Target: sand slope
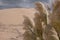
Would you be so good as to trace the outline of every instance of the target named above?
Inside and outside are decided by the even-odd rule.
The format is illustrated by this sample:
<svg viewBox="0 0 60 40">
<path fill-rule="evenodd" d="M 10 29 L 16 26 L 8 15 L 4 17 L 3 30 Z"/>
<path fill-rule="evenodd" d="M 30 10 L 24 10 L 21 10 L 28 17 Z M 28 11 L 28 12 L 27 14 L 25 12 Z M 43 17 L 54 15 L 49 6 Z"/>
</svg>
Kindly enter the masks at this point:
<svg viewBox="0 0 60 40">
<path fill-rule="evenodd" d="M 23 15 L 25 15 L 29 17 L 30 18 L 34 18 L 34 13 L 37 11 L 33 8 L 11 8 L 13 9 L 8 9 L 0 10 L 0 40 L 23 40 L 23 36 L 22 36 L 25 30 L 24 31 L 23 26 L 19 26 L 23 24 L 24 19 Z M 20 36 L 19 37 L 19 35 L 20 35 Z"/>
</svg>

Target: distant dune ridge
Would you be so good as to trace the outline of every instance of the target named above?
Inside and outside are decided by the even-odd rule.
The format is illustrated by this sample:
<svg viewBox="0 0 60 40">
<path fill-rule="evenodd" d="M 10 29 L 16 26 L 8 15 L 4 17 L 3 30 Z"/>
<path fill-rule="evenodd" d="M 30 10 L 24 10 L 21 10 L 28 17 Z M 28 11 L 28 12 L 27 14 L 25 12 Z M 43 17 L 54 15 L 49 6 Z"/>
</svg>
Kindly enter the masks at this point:
<svg viewBox="0 0 60 40">
<path fill-rule="evenodd" d="M 33 14 L 34 14 L 36 10 L 33 8 L 11 8 L 13 9 L 8 9 L 0 10 L 0 22 L 4 23 L 5 24 L 17 24 L 22 22 L 23 18 L 22 19 L 23 15 L 24 15 L 28 16 L 32 18 L 33 18 Z"/>
</svg>

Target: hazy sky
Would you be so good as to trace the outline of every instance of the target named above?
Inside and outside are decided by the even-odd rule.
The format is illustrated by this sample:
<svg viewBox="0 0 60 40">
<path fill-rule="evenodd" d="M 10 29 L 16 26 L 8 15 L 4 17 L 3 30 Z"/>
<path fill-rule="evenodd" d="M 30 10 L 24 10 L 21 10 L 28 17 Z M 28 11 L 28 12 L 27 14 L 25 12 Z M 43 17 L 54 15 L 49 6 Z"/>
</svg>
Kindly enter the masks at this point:
<svg viewBox="0 0 60 40">
<path fill-rule="evenodd" d="M 51 1 L 53 0 L 0 0 L 0 9 L 3 8 L 7 8 L 20 7 L 34 7 L 34 4 L 32 4 L 36 1 L 39 1 L 49 3 L 49 5 L 51 5 Z"/>
</svg>

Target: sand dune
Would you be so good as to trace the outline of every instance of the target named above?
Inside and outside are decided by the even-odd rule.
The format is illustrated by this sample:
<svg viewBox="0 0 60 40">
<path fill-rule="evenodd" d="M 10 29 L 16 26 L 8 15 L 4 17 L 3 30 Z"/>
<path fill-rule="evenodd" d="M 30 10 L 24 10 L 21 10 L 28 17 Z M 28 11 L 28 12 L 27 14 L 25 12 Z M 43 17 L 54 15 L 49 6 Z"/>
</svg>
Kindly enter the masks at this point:
<svg viewBox="0 0 60 40">
<path fill-rule="evenodd" d="M 28 16 L 32 18 L 33 18 L 33 14 L 35 13 L 35 9 L 31 8 L 15 8 L 11 9 L 8 9 L 0 10 L 0 22 L 6 24 L 15 24 L 13 23 L 17 24 L 22 22 L 23 18 L 22 19 L 23 15 L 24 15 Z"/>
<path fill-rule="evenodd" d="M 4 9 L 4 10 L 0 10 L 0 40 L 23 40 L 22 34 L 24 33 L 25 30 L 23 30 L 23 26 L 18 26 L 23 24 L 24 18 L 23 15 L 25 15 L 28 16 L 29 18 L 34 18 L 34 14 L 36 11 L 34 8 L 12 8 L 12 9 Z M 18 38 L 16 38 L 17 36 Z M 19 35 L 20 35 L 20 36 Z M 19 37 L 18 36 L 19 36 Z"/>
</svg>

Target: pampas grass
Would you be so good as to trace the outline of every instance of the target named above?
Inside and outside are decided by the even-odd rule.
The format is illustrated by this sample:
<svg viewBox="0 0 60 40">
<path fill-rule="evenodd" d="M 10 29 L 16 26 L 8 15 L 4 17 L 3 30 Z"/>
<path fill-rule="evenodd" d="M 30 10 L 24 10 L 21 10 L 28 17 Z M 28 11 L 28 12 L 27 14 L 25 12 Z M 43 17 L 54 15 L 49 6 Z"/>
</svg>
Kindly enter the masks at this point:
<svg viewBox="0 0 60 40">
<path fill-rule="evenodd" d="M 33 21 L 31 20 L 32 19 L 26 16 L 24 16 L 24 23 L 23 24 L 25 25 L 24 28 L 26 30 L 24 34 L 24 40 L 36 40 L 37 35 L 36 34 L 34 31 L 34 26 L 35 28 Z"/>
<path fill-rule="evenodd" d="M 35 2 L 36 7 L 35 8 L 37 11 L 34 16 L 35 16 L 34 19 L 32 19 L 33 21 L 31 21 L 31 19 L 29 19 L 29 17 L 26 16 L 24 16 L 25 19 L 24 20 L 25 29 L 26 31 L 25 31 L 25 34 L 24 34 L 25 36 L 24 36 L 24 40 L 25 40 L 26 37 L 26 40 L 59 40 L 57 33 L 59 30 L 56 29 L 59 28 L 60 20 L 59 21 L 58 20 L 54 20 L 57 19 L 57 17 L 58 15 L 55 16 L 56 9 L 55 8 L 57 8 L 57 7 L 54 7 L 53 14 L 51 14 L 51 15 L 49 13 L 47 9 L 44 5 L 44 4 L 40 2 Z M 53 17 L 50 20 L 49 15 L 50 15 L 50 17 Z M 51 23 L 48 21 L 51 20 Z M 56 18 L 53 18 L 56 17 Z M 33 24 L 35 24 L 33 25 Z M 55 28 L 55 27 L 57 27 Z M 57 32 L 56 31 L 57 30 Z M 53 15 L 54 14 L 54 15 Z"/>
<path fill-rule="evenodd" d="M 58 34 L 59 35 L 60 35 L 60 0 L 57 0 L 56 3 L 57 4 L 54 4 L 53 8 L 54 6 L 51 18 L 51 24 L 56 30 Z M 59 37 L 60 37 L 60 36 L 59 36 Z"/>
<path fill-rule="evenodd" d="M 40 40 L 43 40 L 42 36 L 42 32 L 43 30 L 41 21 L 40 16 L 38 13 L 35 13 L 35 17 L 34 20 L 35 26 L 34 30 L 37 35 L 38 38 L 40 38 Z"/>
<path fill-rule="evenodd" d="M 49 13 L 47 9 L 45 7 L 43 3 L 39 2 L 35 3 L 36 5 L 36 9 L 38 12 L 38 16 L 35 17 L 36 19 L 37 20 L 36 25 L 38 25 L 38 26 L 35 27 L 40 28 L 39 31 L 37 28 L 38 32 L 36 33 L 40 33 L 41 37 L 40 35 L 41 40 L 44 40 L 42 39 L 47 40 L 59 40 L 59 38 L 58 38 L 56 30 L 51 26 L 53 25 L 50 25 L 49 21 L 52 19 L 49 19 Z M 41 26 L 43 24 L 41 24 L 43 21 L 44 25 L 45 26 Z M 42 37 L 45 36 L 45 39 Z M 40 25 L 39 27 L 38 22 Z M 40 20 L 41 21 L 38 20 L 39 18 Z M 45 27 L 45 28 L 42 27 L 46 26 Z M 42 33 L 39 32 L 40 30 L 41 32 Z M 36 15 L 37 15 L 37 14 L 36 13 Z M 37 17 L 38 18 L 36 18 L 36 17 Z M 42 32 L 42 30 L 43 30 L 43 31 Z M 53 35 L 54 35 L 54 36 L 53 37 Z"/>
</svg>

